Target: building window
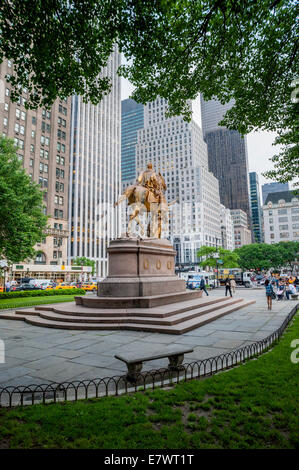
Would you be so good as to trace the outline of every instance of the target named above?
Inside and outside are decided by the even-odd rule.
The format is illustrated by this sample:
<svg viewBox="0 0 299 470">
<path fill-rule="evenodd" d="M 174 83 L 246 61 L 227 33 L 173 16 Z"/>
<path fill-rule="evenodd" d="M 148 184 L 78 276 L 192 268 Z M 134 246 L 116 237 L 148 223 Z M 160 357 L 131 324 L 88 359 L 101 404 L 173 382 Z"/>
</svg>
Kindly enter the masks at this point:
<svg viewBox="0 0 299 470">
<path fill-rule="evenodd" d="M 23 111 L 21 111 L 21 120 L 25 120 L 26 118 L 26 113 Z"/>
<path fill-rule="evenodd" d="M 8 111 L 9 109 L 9 104 L 5 102 L 4 107 L 5 111 Z"/>
<path fill-rule="evenodd" d="M 9 96 L 10 92 L 9 88 L 6 88 L 5 94 L 7 95 L 5 96 Z"/>
<path fill-rule="evenodd" d="M 34 145 L 31 144 L 30 149 L 31 152 L 34 153 Z"/>
<path fill-rule="evenodd" d="M 32 124 L 35 125 L 36 123 L 36 117 L 32 117 Z"/>
<path fill-rule="evenodd" d="M 7 127 L 8 120 L 9 119 L 5 118 L 3 120 L 3 126 L 6 127 Z"/>
<path fill-rule="evenodd" d="M 29 163 L 32 168 L 34 164 L 34 160 L 32 159 L 31 158 Z"/>
<path fill-rule="evenodd" d="M 35 132 L 33 129 L 31 132 L 31 137 L 34 138 L 35 138 Z"/>
</svg>

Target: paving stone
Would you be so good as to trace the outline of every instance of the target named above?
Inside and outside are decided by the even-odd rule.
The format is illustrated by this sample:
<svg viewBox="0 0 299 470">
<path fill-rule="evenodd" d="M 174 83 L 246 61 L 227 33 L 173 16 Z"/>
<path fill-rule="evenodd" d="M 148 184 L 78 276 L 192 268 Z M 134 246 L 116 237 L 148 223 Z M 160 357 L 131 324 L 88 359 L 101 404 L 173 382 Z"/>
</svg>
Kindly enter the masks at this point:
<svg viewBox="0 0 299 470">
<path fill-rule="evenodd" d="M 249 306 L 182 335 L 169 335 L 145 332 L 116 330 L 84 331 L 57 330 L 29 325 L 22 321 L 18 322 L 2 319 L 0 314 L 0 338 L 5 341 L 7 363 L 0 365 L 0 377 L 2 382 L 20 385 L 23 379 L 24 384 L 51 381 L 61 382 L 78 378 L 108 377 L 124 374 L 126 370 L 126 365 L 115 359 L 113 355 L 123 353 L 150 354 L 155 352 L 159 349 L 166 350 L 181 347 L 193 347 L 194 352 L 185 356 L 185 362 L 190 362 L 216 356 L 265 338 L 279 328 L 295 304 L 287 301 L 273 303 L 273 310 L 268 312 L 264 290 L 240 289 L 235 296 L 248 300 L 256 299 L 256 304 Z M 152 361 L 144 364 L 143 371 L 166 366 L 169 360 L 165 358 L 157 361 Z M 211 291 L 211 297 L 223 297 L 223 289 Z"/>
</svg>

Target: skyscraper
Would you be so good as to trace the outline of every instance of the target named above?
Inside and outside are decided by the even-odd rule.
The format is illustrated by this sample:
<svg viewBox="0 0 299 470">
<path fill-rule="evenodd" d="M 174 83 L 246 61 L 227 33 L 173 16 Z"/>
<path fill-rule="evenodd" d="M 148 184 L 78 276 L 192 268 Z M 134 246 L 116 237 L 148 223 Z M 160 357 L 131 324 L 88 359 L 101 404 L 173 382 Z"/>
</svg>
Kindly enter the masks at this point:
<svg viewBox="0 0 299 470">
<path fill-rule="evenodd" d="M 246 137 L 242 137 L 237 131 L 230 130 L 218 124 L 228 109 L 233 105 L 233 101 L 223 106 L 218 100 L 204 101 L 201 97 L 201 104 L 202 124 L 204 139 L 207 144 L 209 169 L 219 181 L 220 200 L 223 205 L 231 209 L 243 209 L 247 214 L 250 221 L 251 215 L 249 197 L 248 160 Z"/>
<path fill-rule="evenodd" d="M 197 251 L 202 245 L 221 246 L 220 213 L 220 205 L 218 181 L 208 169 L 208 162 L 206 145 L 202 136 L 202 131 L 198 123 L 200 114 L 198 100 L 190 103 L 193 113 L 193 118 L 190 123 L 186 122 L 179 116 L 169 118 L 165 116 L 167 109 L 167 101 L 158 97 L 154 102 L 147 103 L 144 110 L 144 128 L 139 130 L 136 148 L 136 168 L 137 174 L 146 168 L 147 163 L 151 162 L 156 171 L 160 171 L 164 177 L 168 188 L 166 192 L 168 202 L 178 201 L 171 206 L 169 225 L 164 227 L 164 231 L 162 236 L 170 238 L 177 252 L 176 264 L 183 265 L 198 264 Z"/>
<path fill-rule="evenodd" d="M 128 181 L 135 178 L 136 170 L 135 148 L 137 141 L 137 130 L 144 127 L 144 106 L 141 104 L 136 102 L 132 99 L 128 98 L 121 102 L 121 177 L 122 181 Z"/>
<path fill-rule="evenodd" d="M 263 185 L 262 186 L 262 196 L 263 204 L 265 204 L 267 197 L 269 193 L 275 193 L 280 192 L 289 191 L 289 184 L 287 183 L 270 182 L 272 183 L 267 183 Z"/>
<path fill-rule="evenodd" d="M 71 158 L 70 173 L 71 177 L 70 192 L 70 204 L 69 208 L 71 237 L 69 245 L 69 258 L 82 257 L 87 257 L 96 261 L 96 271 L 98 276 L 103 277 L 107 276 L 107 246 L 110 240 L 118 235 L 119 229 L 119 210 L 112 208 L 120 192 L 121 167 L 120 154 L 121 111 L 120 78 L 116 73 L 120 63 L 120 55 L 116 48 L 110 57 L 107 65 L 101 74 L 112 78 L 112 91 L 96 106 L 89 103 L 84 103 L 80 96 L 72 96 L 71 151 Z"/>
<path fill-rule="evenodd" d="M 262 224 L 262 213 L 260 195 L 260 189 L 258 176 L 256 172 L 249 173 L 250 183 L 250 197 L 251 203 L 252 223 L 252 227 L 254 235 L 254 240 L 256 243 L 260 243 L 263 241 Z"/>
<path fill-rule="evenodd" d="M 10 98 L 11 90 L 11 84 L 5 79 L 13 74 L 13 63 L 9 60 L 4 60 L 0 65 L 0 95 L 0 120 L 0 131 L 2 135 L 13 139 L 15 143 L 17 156 L 33 181 L 38 182 L 44 192 L 43 200 L 45 207 L 45 214 L 49 215 L 47 234 L 46 238 L 36 245 L 37 255 L 35 259 L 31 261 L 30 267 L 21 264 L 22 269 L 30 271 L 34 268 L 34 275 L 38 277 L 63 277 L 60 268 L 56 268 L 60 273 L 56 275 L 55 266 L 65 265 L 67 258 L 68 218 L 69 162 L 70 121 L 71 107 L 71 99 L 61 100 L 57 98 L 50 110 L 42 109 L 26 109 L 25 105 L 27 98 L 27 90 L 23 88 L 22 93 L 17 102 L 11 102 Z M 24 276 L 20 268 L 13 276 L 20 277 Z M 36 266 L 40 267 L 38 272 Z"/>
</svg>

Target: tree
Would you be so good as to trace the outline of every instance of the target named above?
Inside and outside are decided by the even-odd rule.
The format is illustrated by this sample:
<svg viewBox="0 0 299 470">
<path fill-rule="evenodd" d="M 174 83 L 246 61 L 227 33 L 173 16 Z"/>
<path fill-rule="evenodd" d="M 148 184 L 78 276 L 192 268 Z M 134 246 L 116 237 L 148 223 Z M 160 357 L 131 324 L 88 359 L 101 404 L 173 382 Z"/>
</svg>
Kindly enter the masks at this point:
<svg viewBox="0 0 299 470">
<path fill-rule="evenodd" d="M 1 55 L 14 62 L 14 73 L 10 79 L 14 91 L 11 98 L 16 99 L 22 88 L 26 87 L 29 91 L 27 105 L 35 107 L 51 105 L 57 97 L 65 98 L 74 93 L 82 95 L 84 99 L 96 104 L 111 90 L 111 81 L 106 75 L 99 76 L 115 45 L 124 55 L 128 63 L 119 67 L 119 74 L 129 79 L 136 88 L 132 96 L 138 101 L 144 103 L 154 100 L 158 95 L 168 100 L 170 114 L 190 116 L 187 100 L 194 99 L 200 91 L 206 100 L 216 96 L 223 104 L 234 99 L 235 105 L 226 115 L 223 122 L 228 128 L 235 129 L 244 134 L 257 129 L 277 131 L 286 145 L 286 153 L 275 156 L 276 175 L 286 178 L 287 172 L 279 163 L 284 162 L 290 168 L 289 177 L 293 176 L 291 155 L 298 156 L 298 108 L 296 103 L 291 101 L 292 85 L 297 73 L 298 51 L 298 24 L 299 4 L 294 0 L 157 0 L 150 2 L 138 0 L 57 0 L 52 2 L 37 0 L 3 0 L 0 5 Z M 298 165 L 295 169 L 295 177 L 298 173 Z"/>
<path fill-rule="evenodd" d="M 289 266 L 292 270 L 292 262 L 294 262 L 299 256 L 299 242 L 295 241 L 288 241 L 286 242 L 278 242 L 277 246 L 281 254 L 282 259 L 282 263 L 281 267 L 283 267 Z"/>
<path fill-rule="evenodd" d="M 95 261 L 86 257 L 78 257 L 74 259 L 73 260 L 73 265 L 78 266 L 91 266 L 92 268 L 92 275 L 94 275 L 95 271 Z"/>
<path fill-rule="evenodd" d="M 280 268 L 283 264 L 283 259 L 281 251 L 277 245 L 279 244 L 270 244 L 261 243 L 255 244 L 245 245 L 235 250 L 239 257 L 239 261 L 240 267 L 244 270 L 248 270 L 252 269 L 260 271 L 263 270 L 268 270 L 271 268 Z"/>
<path fill-rule="evenodd" d="M 220 267 L 229 268 L 234 268 L 239 267 L 238 259 L 238 255 L 234 252 L 218 247 L 202 246 L 197 253 L 198 258 L 204 258 L 199 264 L 204 268 L 208 266 L 211 267 L 216 267 L 218 257 L 222 262 Z M 219 262 L 217 266 L 220 266 Z"/>
<path fill-rule="evenodd" d="M 0 137 L 0 259 L 5 259 L 10 263 L 22 261 L 27 258 L 31 258 L 35 255 L 34 245 L 38 242 L 45 236 L 44 231 L 47 224 L 47 218 L 43 212 L 42 193 L 38 184 L 32 182 L 28 174 L 23 170 L 22 166 L 17 157 L 13 140 L 4 137 Z"/>
</svg>

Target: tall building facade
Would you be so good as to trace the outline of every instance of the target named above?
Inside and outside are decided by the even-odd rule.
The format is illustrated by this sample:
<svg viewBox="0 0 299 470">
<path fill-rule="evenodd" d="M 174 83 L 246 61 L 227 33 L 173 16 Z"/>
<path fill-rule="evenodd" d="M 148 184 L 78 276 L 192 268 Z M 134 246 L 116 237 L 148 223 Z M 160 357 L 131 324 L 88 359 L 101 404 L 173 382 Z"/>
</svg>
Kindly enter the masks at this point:
<svg viewBox="0 0 299 470">
<path fill-rule="evenodd" d="M 144 124 L 144 108 L 143 104 L 138 103 L 132 99 L 128 98 L 121 102 L 121 177 L 122 181 L 129 181 L 135 178 L 136 172 L 136 161 L 135 148 L 137 141 L 137 134 L 139 129 L 143 128 Z"/>
<path fill-rule="evenodd" d="M 259 243 L 263 242 L 262 218 L 261 200 L 260 195 L 260 189 L 258 176 L 256 172 L 252 172 L 249 174 L 250 182 L 250 198 L 251 204 L 252 222 L 252 226 L 254 237 L 255 243 Z"/>
<path fill-rule="evenodd" d="M 282 192 L 281 191 L 274 193 L 269 193 L 263 206 L 265 242 L 270 244 L 277 243 L 281 241 L 299 241 L 299 198 L 291 191 L 286 191 Z"/>
<path fill-rule="evenodd" d="M 235 248 L 239 248 L 244 245 L 252 244 L 252 232 L 248 228 L 248 221 L 246 212 L 245 212 L 240 209 L 234 209 L 236 210 L 231 210 L 231 214 L 234 227 L 234 239 Z"/>
<path fill-rule="evenodd" d="M 241 209 L 246 212 L 250 223 L 251 213 L 250 209 L 249 192 L 248 159 L 246 137 L 244 137 L 236 131 L 230 130 L 218 124 L 228 109 L 233 105 L 232 101 L 223 106 L 219 101 L 215 100 L 205 101 L 201 98 L 201 108 L 202 124 L 204 139 L 207 144 L 209 169 L 219 181 L 219 187 L 221 203 L 226 207 L 232 209 Z"/>
<path fill-rule="evenodd" d="M 70 181 L 70 203 L 69 208 L 71 237 L 69 243 L 69 261 L 77 257 L 87 257 L 96 261 L 96 273 L 98 277 L 105 277 L 107 273 L 107 248 L 109 241 L 119 235 L 119 211 L 113 207 L 120 193 L 121 171 L 121 156 L 120 151 L 121 129 L 121 87 L 120 78 L 116 73 L 120 63 L 120 55 L 116 49 L 111 55 L 106 67 L 102 70 L 102 75 L 110 77 L 112 81 L 112 91 L 96 106 L 89 103 L 84 103 L 80 96 L 72 96 L 72 103 Z"/>
<path fill-rule="evenodd" d="M 7 76 L 13 75 L 13 62 L 4 59 L 0 66 L 0 131 L 2 135 L 13 139 L 15 143 L 17 156 L 33 181 L 37 182 L 44 191 L 44 212 L 49 216 L 48 223 L 49 227 L 46 231 L 47 236 L 42 242 L 36 245 L 37 255 L 34 260 L 27 260 L 31 266 L 40 266 L 40 271 L 45 271 L 45 277 L 61 277 L 61 273 L 56 275 L 55 266 L 64 266 L 67 260 L 68 217 L 69 179 L 70 129 L 71 99 L 62 100 L 57 99 L 50 110 L 42 109 L 26 109 L 27 89 L 23 90 L 18 102 L 10 102 L 11 86 L 6 80 Z M 29 272 L 30 268 L 23 263 L 19 267 L 17 277 L 24 275 L 23 270 Z M 35 275 L 43 275 L 34 267 Z"/>
<path fill-rule="evenodd" d="M 221 225 L 221 242 L 222 248 L 226 249 L 231 251 L 235 249 L 235 245 L 234 226 L 230 209 L 226 208 L 225 206 L 221 205 L 220 219 Z"/>
<path fill-rule="evenodd" d="M 144 128 L 139 130 L 136 148 L 136 174 L 145 169 L 147 163 L 151 162 L 156 170 L 161 172 L 165 179 L 168 188 L 166 194 L 168 202 L 176 202 L 170 206 L 170 214 L 169 221 L 165 224 L 162 236 L 170 238 L 177 252 L 176 264 L 181 265 L 198 264 L 197 251 L 202 245 L 216 246 L 221 244 L 220 215 L 220 203 L 218 181 L 208 169 L 208 161 L 206 145 L 202 136 L 202 131 L 199 125 L 200 119 L 200 113 L 199 100 L 190 103 L 193 113 L 193 118 L 191 122 L 186 122 L 180 117 L 167 118 L 165 114 L 167 110 L 167 101 L 158 97 L 154 102 L 148 103 L 144 110 Z"/>
<path fill-rule="evenodd" d="M 287 183 L 283 183 L 273 182 L 271 183 L 267 183 L 263 185 L 262 186 L 262 194 L 263 206 L 266 202 L 266 201 L 268 194 L 273 193 L 288 191 L 289 191 L 289 184 Z"/>
</svg>

